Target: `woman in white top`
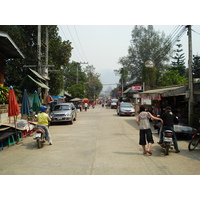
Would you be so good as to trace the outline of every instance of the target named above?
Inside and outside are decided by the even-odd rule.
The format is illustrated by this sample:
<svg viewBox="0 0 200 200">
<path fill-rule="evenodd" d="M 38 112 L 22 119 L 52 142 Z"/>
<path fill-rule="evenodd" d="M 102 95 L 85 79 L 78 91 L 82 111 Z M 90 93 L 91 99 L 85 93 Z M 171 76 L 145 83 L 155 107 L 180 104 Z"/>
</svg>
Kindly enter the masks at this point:
<svg viewBox="0 0 200 200">
<path fill-rule="evenodd" d="M 140 135 L 139 144 L 142 145 L 143 150 L 143 154 L 149 153 L 150 155 L 152 154 L 151 149 L 151 147 L 154 142 L 151 131 L 149 119 L 160 120 L 162 124 L 163 122 L 163 120 L 154 116 L 150 113 L 146 111 L 144 106 L 141 106 L 140 109 L 138 117 L 137 117 L 136 121 L 139 127 L 140 131 Z M 147 150 L 146 149 L 146 139 L 148 143 Z"/>
</svg>

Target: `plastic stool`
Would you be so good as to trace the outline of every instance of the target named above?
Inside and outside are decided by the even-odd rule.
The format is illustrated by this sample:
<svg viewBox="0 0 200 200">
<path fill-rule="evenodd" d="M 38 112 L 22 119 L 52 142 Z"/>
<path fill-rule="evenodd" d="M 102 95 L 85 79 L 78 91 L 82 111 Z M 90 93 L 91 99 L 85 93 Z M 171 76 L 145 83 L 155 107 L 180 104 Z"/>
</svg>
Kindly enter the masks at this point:
<svg viewBox="0 0 200 200">
<path fill-rule="evenodd" d="M 0 149 L 4 150 L 3 149 L 3 143 L 4 142 L 0 141 Z"/>
<path fill-rule="evenodd" d="M 19 131 L 17 132 L 18 142 L 23 140 L 22 135 L 22 131 Z"/>
<path fill-rule="evenodd" d="M 8 147 L 10 147 L 10 145 L 14 144 L 15 146 L 15 143 L 14 136 L 12 135 L 8 137 Z"/>
</svg>

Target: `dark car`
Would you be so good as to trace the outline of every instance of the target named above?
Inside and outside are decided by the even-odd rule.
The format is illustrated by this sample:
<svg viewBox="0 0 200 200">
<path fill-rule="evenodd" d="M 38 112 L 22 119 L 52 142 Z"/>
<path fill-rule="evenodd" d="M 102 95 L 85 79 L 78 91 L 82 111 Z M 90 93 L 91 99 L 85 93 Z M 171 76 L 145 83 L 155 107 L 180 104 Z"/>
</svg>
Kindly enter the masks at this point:
<svg viewBox="0 0 200 200">
<path fill-rule="evenodd" d="M 120 104 L 117 108 L 117 114 L 121 116 L 122 115 L 127 115 L 134 116 L 135 114 L 135 108 L 132 104 L 127 102 L 122 102 L 124 103 L 120 103 Z"/>
<path fill-rule="evenodd" d="M 51 125 L 52 124 L 56 122 L 68 122 L 69 120 L 70 124 L 73 124 L 73 121 L 76 121 L 77 115 L 77 111 L 73 103 L 59 103 L 61 104 L 56 104 L 53 108 L 50 114 L 51 121 Z"/>
</svg>

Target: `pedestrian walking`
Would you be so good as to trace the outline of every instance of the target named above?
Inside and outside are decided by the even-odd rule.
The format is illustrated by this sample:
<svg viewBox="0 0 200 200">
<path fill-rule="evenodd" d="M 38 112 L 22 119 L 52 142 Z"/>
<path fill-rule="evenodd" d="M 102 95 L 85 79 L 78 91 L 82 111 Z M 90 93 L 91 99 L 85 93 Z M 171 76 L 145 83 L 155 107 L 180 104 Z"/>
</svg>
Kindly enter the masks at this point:
<svg viewBox="0 0 200 200">
<path fill-rule="evenodd" d="M 152 152 L 151 149 L 152 145 L 154 142 L 151 129 L 149 120 L 150 118 L 152 119 L 161 121 L 163 124 L 163 120 L 160 118 L 154 116 L 149 112 L 147 112 L 144 106 L 141 106 L 140 109 L 138 117 L 137 116 L 136 121 L 139 127 L 139 135 L 140 133 L 139 139 L 139 143 L 142 147 L 143 151 L 143 154 L 149 153 L 151 156 Z M 147 151 L 146 148 L 146 140 L 148 142 Z"/>
<path fill-rule="evenodd" d="M 88 103 L 86 101 L 84 104 L 85 111 L 87 111 L 88 105 Z"/>
</svg>

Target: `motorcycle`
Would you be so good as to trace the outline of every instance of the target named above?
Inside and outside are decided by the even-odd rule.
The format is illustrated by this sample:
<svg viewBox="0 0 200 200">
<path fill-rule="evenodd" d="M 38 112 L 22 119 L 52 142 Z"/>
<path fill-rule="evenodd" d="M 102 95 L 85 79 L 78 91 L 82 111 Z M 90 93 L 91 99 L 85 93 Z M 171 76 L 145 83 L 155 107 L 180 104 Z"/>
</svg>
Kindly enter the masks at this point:
<svg viewBox="0 0 200 200">
<path fill-rule="evenodd" d="M 164 130 L 163 133 L 162 143 L 160 144 L 161 143 L 157 143 L 164 149 L 165 153 L 165 155 L 169 155 L 169 149 L 171 149 L 172 151 L 173 147 L 173 141 L 172 137 L 173 135 L 173 131 L 171 130 Z M 162 131 L 162 128 L 161 129 Z"/>
<path fill-rule="evenodd" d="M 200 142 L 200 128 L 199 126 L 198 130 L 194 128 L 193 130 L 194 134 L 192 137 L 192 138 L 188 145 L 188 150 L 191 151 L 195 149 L 198 145 Z M 199 118 L 199 122 L 200 124 L 200 120 Z"/>
<path fill-rule="evenodd" d="M 35 133 L 35 138 L 34 138 L 36 141 L 38 149 L 39 147 L 40 149 L 47 140 L 48 142 L 48 137 L 46 133 L 45 132 L 45 131 L 42 127 L 38 126 Z"/>
</svg>

